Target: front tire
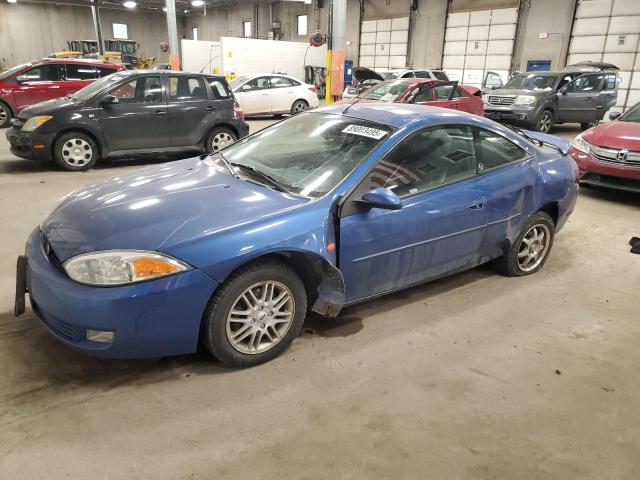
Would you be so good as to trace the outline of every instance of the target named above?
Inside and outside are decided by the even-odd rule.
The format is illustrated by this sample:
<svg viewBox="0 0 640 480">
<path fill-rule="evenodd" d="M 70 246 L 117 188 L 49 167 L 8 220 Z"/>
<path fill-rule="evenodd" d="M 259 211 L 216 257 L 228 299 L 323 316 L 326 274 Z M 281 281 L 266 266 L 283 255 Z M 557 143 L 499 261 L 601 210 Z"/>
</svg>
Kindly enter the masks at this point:
<svg viewBox="0 0 640 480">
<path fill-rule="evenodd" d="M 309 109 L 309 104 L 304 100 L 297 100 L 292 105 L 290 113 L 292 116 L 303 112 L 308 109 Z"/>
<path fill-rule="evenodd" d="M 99 151 L 95 141 L 89 136 L 81 132 L 70 132 L 61 136 L 54 142 L 53 151 L 53 156 L 56 163 L 63 169 L 69 171 L 86 171 L 93 167 L 98 159 Z"/>
<path fill-rule="evenodd" d="M 549 133 L 554 123 L 553 114 L 550 110 L 544 110 L 540 115 L 537 120 L 535 126 L 536 130 L 543 133 Z"/>
<path fill-rule="evenodd" d="M 593 122 L 586 122 L 580 123 L 580 129 L 583 131 L 585 131 L 597 125 L 600 122 L 595 121 Z"/>
<path fill-rule="evenodd" d="M 543 267 L 547 260 L 553 245 L 555 226 L 551 217 L 546 212 L 537 212 L 528 221 L 525 225 L 522 231 L 511 245 L 507 253 L 495 261 L 495 265 L 501 273 L 507 276 L 523 276 L 535 273 Z"/>
<path fill-rule="evenodd" d="M 215 153 L 230 145 L 236 141 L 237 137 L 234 132 L 226 128 L 218 127 L 211 130 L 205 141 L 205 151 L 210 154 Z"/>
<path fill-rule="evenodd" d="M 11 109 L 4 103 L 0 101 L 0 128 L 6 128 L 10 126 L 13 115 Z"/>
<path fill-rule="evenodd" d="M 307 297 L 303 283 L 296 273 L 286 265 L 274 260 L 262 260 L 242 268 L 232 275 L 218 290 L 207 306 L 203 319 L 202 340 L 207 349 L 226 366 L 243 368 L 254 366 L 271 360 L 281 354 L 298 335 L 302 327 L 307 309 Z"/>
</svg>

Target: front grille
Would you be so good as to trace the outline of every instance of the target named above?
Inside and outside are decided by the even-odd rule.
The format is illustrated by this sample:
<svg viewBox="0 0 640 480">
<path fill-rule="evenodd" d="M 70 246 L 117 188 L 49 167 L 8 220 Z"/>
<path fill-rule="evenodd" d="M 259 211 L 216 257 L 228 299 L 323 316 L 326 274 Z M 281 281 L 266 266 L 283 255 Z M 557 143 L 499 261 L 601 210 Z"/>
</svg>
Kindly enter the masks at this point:
<svg viewBox="0 0 640 480">
<path fill-rule="evenodd" d="M 638 167 L 640 167 L 640 152 L 633 152 L 622 149 L 618 149 L 602 147 L 596 146 L 598 145 L 589 144 L 590 151 L 594 159 L 601 162 Z"/>
<path fill-rule="evenodd" d="M 493 105 L 507 105 L 505 106 L 513 105 L 515 101 L 515 97 L 513 96 L 493 96 L 491 94 L 488 98 L 489 103 Z"/>
<path fill-rule="evenodd" d="M 640 192 L 640 180 L 591 173 L 587 173 L 581 180 L 581 182 L 592 185 L 614 188 L 627 191 Z"/>
<path fill-rule="evenodd" d="M 42 322 L 54 332 L 64 339 L 71 341 L 78 341 L 78 332 L 76 327 L 53 316 L 42 311 L 37 304 L 36 305 L 32 298 L 32 306 L 38 316 Z"/>
</svg>

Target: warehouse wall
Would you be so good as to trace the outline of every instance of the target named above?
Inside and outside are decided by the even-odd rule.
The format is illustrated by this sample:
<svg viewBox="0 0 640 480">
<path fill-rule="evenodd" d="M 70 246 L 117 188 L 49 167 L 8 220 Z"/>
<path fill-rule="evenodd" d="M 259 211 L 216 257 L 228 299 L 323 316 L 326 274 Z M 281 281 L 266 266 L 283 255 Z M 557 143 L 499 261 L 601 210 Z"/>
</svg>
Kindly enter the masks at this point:
<svg viewBox="0 0 640 480">
<path fill-rule="evenodd" d="M 0 4 L 0 61 L 3 57 L 10 66 L 46 56 L 54 51 L 65 49 L 67 40 L 78 39 L 95 39 L 91 10 L 87 7 L 20 3 L 10 4 L 3 1 Z M 138 41 L 142 52 L 148 56 L 157 56 L 159 52 L 159 43 L 167 40 L 165 15 L 162 11 L 142 10 L 137 11 L 115 10 L 102 8 L 100 12 L 104 38 L 112 38 L 112 22 L 127 24 L 129 38 Z M 182 23 L 178 21 L 178 36 L 182 37 Z"/>
</svg>

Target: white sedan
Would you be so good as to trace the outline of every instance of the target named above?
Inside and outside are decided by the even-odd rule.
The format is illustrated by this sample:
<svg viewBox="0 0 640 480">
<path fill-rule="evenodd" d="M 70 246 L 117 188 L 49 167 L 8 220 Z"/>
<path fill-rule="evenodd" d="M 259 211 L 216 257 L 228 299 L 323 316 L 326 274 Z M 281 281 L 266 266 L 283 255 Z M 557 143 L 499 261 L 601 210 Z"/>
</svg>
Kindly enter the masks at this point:
<svg viewBox="0 0 640 480">
<path fill-rule="evenodd" d="M 289 114 L 294 115 L 310 108 L 317 108 L 319 104 L 315 86 L 307 84 L 289 76 L 278 74 L 253 74 L 251 75 L 237 77 L 229 82 L 233 92 L 245 115 L 249 116 L 256 115 L 270 115 Z"/>
</svg>

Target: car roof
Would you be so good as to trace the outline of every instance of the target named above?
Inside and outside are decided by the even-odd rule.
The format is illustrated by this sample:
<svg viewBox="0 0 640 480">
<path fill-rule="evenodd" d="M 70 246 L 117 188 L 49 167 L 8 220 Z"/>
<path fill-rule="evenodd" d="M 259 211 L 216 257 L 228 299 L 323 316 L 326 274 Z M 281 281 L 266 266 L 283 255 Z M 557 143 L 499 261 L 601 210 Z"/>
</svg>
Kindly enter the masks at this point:
<svg viewBox="0 0 640 480">
<path fill-rule="evenodd" d="M 136 69 L 132 70 L 126 70 L 117 73 L 128 75 L 139 74 L 168 75 L 173 76 L 193 76 L 212 77 L 218 79 L 224 79 L 226 80 L 224 76 L 217 75 L 206 73 L 191 72 L 175 70 L 167 70 L 145 69 Z"/>
<path fill-rule="evenodd" d="M 98 65 L 111 66 L 121 66 L 121 64 L 117 64 L 113 62 L 110 62 L 97 59 L 83 59 L 61 58 L 43 58 L 43 59 L 33 62 L 33 64 L 48 63 L 61 63 L 84 64 Z"/>
<path fill-rule="evenodd" d="M 385 80 L 384 83 L 405 83 L 413 85 L 420 84 L 428 84 L 449 83 L 443 80 L 427 78 L 422 78 L 411 77 L 407 78 L 401 78 Z"/>
<path fill-rule="evenodd" d="M 468 121 L 470 117 L 477 118 L 481 118 L 471 114 L 438 107 L 431 107 L 420 105 L 385 103 L 366 103 L 358 104 L 357 102 L 349 105 L 339 104 L 323 107 L 313 111 L 319 113 L 325 113 L 336 114 L 388 125 L 395 128 L 399 128 L 416 121 L 424 121 L 428 123 L 436 124 L 445 122 Z"/>
</svg>

